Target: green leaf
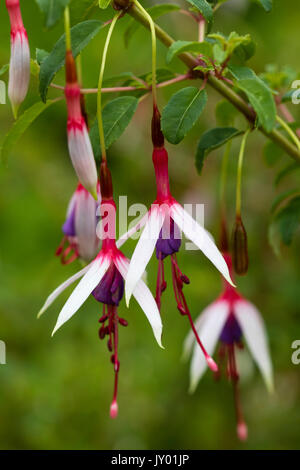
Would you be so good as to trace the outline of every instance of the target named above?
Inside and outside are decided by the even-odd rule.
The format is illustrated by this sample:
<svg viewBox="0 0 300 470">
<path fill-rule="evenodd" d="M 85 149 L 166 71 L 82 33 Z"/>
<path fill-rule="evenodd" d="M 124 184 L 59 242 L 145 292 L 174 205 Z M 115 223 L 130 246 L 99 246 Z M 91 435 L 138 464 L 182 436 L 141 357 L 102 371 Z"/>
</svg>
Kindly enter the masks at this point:
<svg viewBox="0 0 300 470">
<path fill-rule="evenodd" d="M 273 219 L 269 228 L 269 239 L 272 246 L 276 254 L 280 254 L 280 240 L 286 245 L 290 245 L 297 229 L 299 228 L 300 222 L 300 196 L 296 196 L 288 201 L 288 202 L 283 208 L 278 211 L 276 215 Z"/>
<path fill-rule="evenodd" d="M 36 118 L 51 105 L 57 101 L 53 100 L 50 100 L 45 103 L 39 102 L 36 103 L 25 111 L 18 119 L 13 125 L 2 141 L 0 148 L 0 160 L 6 162 L 8 156 L 12 150 L 13 146 Z"/>
<path fill-rule="evenodd" d="M 155 20 L 164 15 L 171 12 L 180 10 L 181 8 L 179 5 L 166 3 L 167 4 L 158 4 L 146 9 L 147 11 L 150 15 L 153 20 Z M 135 19 L 131 19 L 127 28 L 124 34 L 124 39 L 125 45 L 127 48 L 132 37 L 141 26 Z"/>
<path fill-rule="evenodd" d="M 46 28 L 50 28 L 54 26 L 60 19 L 63 14 L 65 8 L 68 4 L 70 0 L 36 0 L 37 4 L 44 15 L 45 20 L 44 23 Z"/>
<path fill-rule="evenodd" d="M 36 60 L 39 65 L 41 65 L 41 64 L 45 58 L 49 55 L 49 52 L 42 49 L 37 48 L 36 51 Z"/>
<path fill-rule="evenodd" d="M 41 64 L 40 73 L 40 94 L 43 101 L 45 102 L 48 88 L 54 76 L 60 68 L 64 65 L 65 59 L 65 35 L 63 35 L 56 43 L 50 54 L 45 58 Z M 75 58 L 80 52 L 95 36 L 104 25 L 103 22 L 96 20 L 89 20 L 78 24 L 71 28 L 72 50 Z"/>
<path fill-rule="evenodd" d="M 130 80 L 134 80 L 134 76 L 132 72 L 122 72 L 121 74 L 115 75 L 111 77 L 105 78 L 103 82 L 103 87 L 110 87 L 115 86 L 121 83 L 123 87 L 124 82 Z"/>
<path fill-rule="evenodd" d="M 206 132 L 202 135 L 198 144 L 196 155 L 196 165 L 198 173 L 201 174 L 203 166 L 204 160 L 209 153 L 213 150 L 218 148 L 235 137 L 240 136 L 243 132 L 236 129 L 232 127 L 217 127 Z"/>
<path fill-rule="evenodd" d="M 287 102 L 291 102 L 293 99 L 294 96 L 295 100 L 299 100 L 300 98 L 300 90 L 295 89 L 291 89 L 282 96 L 281 102 L 283 103 Z"/>
<path fill-rule="evenodd" d="M 215 111 L 217 123 L 219 126 L 230 127 L 228 126 L 233 126 L 235 118 L 237 117 L 239 113 L 237 109 L 229 102 L 227 100 L 223 100 L 217 103 Z"/>
<path fill-rule="evenodd" d="M 207 40 L 213 41 L 214 45 L 213 47 L 214 57 L 215 61 L 219 64 L 223 64 L 226 60 L 227 61 L 231 58 L 232 62 L 244 63 L 249 58 L 252 56 L 255 50 L 255 46 L 249 34 L 244 35 L 242 36 L 234 31 L 229 34 L 228 38 L 221 33 L 214 33 L 208 35 Z"/>
<path fill-rule="evenodd" d="M 163 111 L 161 123 L 162 123 L 162 130 L 167 140 L 173 144 L 178 144 L 192 128 L 201 114 L 207 102 L 207 95 L 205 90 L 200 90 L 195 87 L 187 87 L 182 89 L 173 95 Z"/>
<path fill-rule="evenodd" d="M 276 108 L 272 93 L 269 87 L 249 68 L 230 65 L 229 69 L 236 80 L 235 85 L 246 94 L 250 102 L 257 114 L 259 122 L 266 131 L 269 132 L 274 128 L 276 121 Z"/>
<path fill-rule="evenodd" d="M 272 0 L 253 0 L 254 2 L 259 4 L 259 5 L 263 7 L 266 12 L 270 12 L 272 10 L 273 2 Z"/>
<path fill-rule="evenodd" d="M 237 47 L 234 49 L 232 57 L 230 63 L 235 63 L 239 65 L 243 65 L 246 62 L 252 57 L 253 57 L 256 51 L 256 46 L 255 42 L 251 40 L 251 41 L 245 44 L 241 44 Z"/>
<path fill-rule="evenodd" d="M 271 213 L 277 212 L 276 211 L 283 201 L 284 201 L 289 198 L 293 195 L 297 193 L 299 193 L 299 188 L 295 188 L 286 191 L 278 195 L 274 200 L 272 204 L 271 211 Z"/>
<path fill-rule="evenodd" d="M 263 154 L 264 160 L 267 166 L 269 167 L 273 167 L 281 158 L 283 154 L 284 153 L 282 148 L 278 146 L 273 142 L 271 141 L 267 141 L 263 149 Z"/>
<path fill-rule="evenodd" d="M 98 0 L 71 0 L 70 11 L 71 20 L 72 24 L 80 22 L 84 20 L 91 15 L 96 8 L 98 9 Z"/>
<path fill-rule="evenodd" d="M 276 177 L 275 181 L 275 185 L 277 186 L 282 182 L 285 177 L 289 175 L 295 171 L 300 169 L 300 166 L 298 162 L 294 162 L 290 164 L 289 164 L 282 169 L 278 174 Z"/>
<path fill-rule="evenodd" d="M 122 135 L 132 118 L 138 106 L 138 99 L 131 96 L 123 96 L 115 99 L 106 104 L 102 112 L 104 127 L 105 145 L 107 149 Z M 101 155 L 99 138 L 98 123 L 97 119 L 96 119 L 90 131 L 90 137 L 96 159 L 100 159 Z"/>
<path fill-rule="evenodd" d="M 208 57 L 212 57 L 212 45 L 207 42 L 201 42 L 203 43 L 188 41 L 175 41 L 170 47 L 168 51 L 166 59 L 167 63 L 170 63 L 175 56 L 180 54 L 184 52 L 188 52 L 192 53 L 201 54 Z"/>
<path fill-rule="evenodd" d="M 213 10 L 210 4 L 205 0 L 187 0 L 188 2 L 200 12 L 208 23 L 210 23 L 213 19 Z"/>
<path fill-rule="evenodd" d="M 99 0 L 99 8 L 104 9 L 106 9 L 109 5 L 111 2 L 111 0 Z"/>
</svg>

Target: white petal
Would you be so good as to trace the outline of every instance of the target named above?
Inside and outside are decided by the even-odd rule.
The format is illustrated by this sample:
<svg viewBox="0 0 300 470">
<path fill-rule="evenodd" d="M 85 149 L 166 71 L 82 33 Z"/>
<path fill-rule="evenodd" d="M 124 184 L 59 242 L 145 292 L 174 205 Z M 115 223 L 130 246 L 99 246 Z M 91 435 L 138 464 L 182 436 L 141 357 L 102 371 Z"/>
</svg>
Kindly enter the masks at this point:
<svg viewBox="0 0 300 470">
<path fill-rule="evenodd" d="M 79 254 L 83 260 L 88 261 L 92 259 L 96 256 L 99 246 L 99 240 L 96 234 L 96 229 L 97 221 L 96 216 L 97 204 L 93 197 L 84 189 L 77 191 L 77 203 L 75 215 L 75 231 L 77 239 Z"/>
<path fill-rule="evenodd" d="M 51 336 L 67 321 L 72 317 L 85 301 L 94 289 L 102 279 L 109 266 L 111 261 L 109 257 L 105 256 L 97 257 L 96 260 L 92 262 L 90 268 L 74 290 L 65 304 L 60 313 L 56 324 Z"/>
<path fill-rule="evenodd" d="M 8 94 L 14 110 L 16 111 L 18 107 L 22 102 L 27 94 L 30 77 L 30 53 L 28 41 L 25 31 L 18 31 L 14 37 L 11 44 L 11 52 L 9 76 Z"/>
<path fill-rule="evenodd" d="M 79 180 L 86 189 L 91 192 L 94 198 L 97 199 L 97 171 L 95 161 L 91 144 L 85 123 L 83 121 L 82 125 L 82 129 L 71 127 L 68 131 L 68 144 L 70 156 L 75 170 Z"/>
<path fill-rule="evenodd" d="M 116 243 L 117 248 L 119 248 L 135 233 L 139 230 L 146 224 L 148 217 L 148 211 L 139 221 L 136 225 L 135 225 L 119 238 L 119 239 Z"/>
<path fill-rule="evenodd" d="M 44 313 L 60 294 L 69 286 L 85 274 L 91 266 L 91 262 L 90 264 L 86 266 L 75 274 L 65 281 L 59 286 L 49 295 L 41 309 L 38 314 L 38 318 Z"/>
<path fill-rule="evenodd" d="M 155 337 L 159 345 L 159 346 L 163 348 L 161 341 L 162 329 L 162 323 L 160 314 L 155 300 L 151 292 L 144 282 L 141 279 L 137 284 L 133 291 L 133 295 L 136 299 L 148 319 L 153 331 Z M 117 267 L 124 279 L 126 279 L 127 274 L 129 266 L 129 261 L 124 258 L 119 258 L 116 264 Z"/>
<path fill-rule="evenodd" d="M 205 319 L 201 326 L 200 331 L 198 331 L 199 336 L 208 354 L 212 355 L 225 323 L 230 311 L 230 307 L 227 301 L 216 301 L 207 308 L 206 311 Z M 203 353 L 197 342 L 195 342 L 194 347 L 190 370 L 190 392 L 194 392 L 195 389 L 201 377 L 206 370 L 207 364 Z"/>
<path fill-rule="evenodd" d="M 234 308 L 234 312 L 238 322 L 239 323 L 251 353 L 261 372 L 269 391 L 273 391 L 273 370 L 268 345 L 266 330 L 261 315 L 254 305 L 247 301 L 241 300 L 235 303 Z"/>
<path fill-rule="evenodd" d="M 128 306 L 130 298 L 137 283 L 141 278 L 151 257 L 155 247 L 165 216 L 158 206 L 154 208 L 153 205 L 150 212 L 148 215 L 148 219 L 144 229 L 135 249 L 131 260 L 125 283 L 125 293 L 126 303 Z"/>
<path fill-rule="evenodd" d="M 176 203 L 171 206 L 171 216 L 179 227 L 185 234 L 205 255 L 215 266 L 230 284 L 234 286 L 231 280 L 227 264 L 214 242 L 211 235 L 200 225 L 177 203 Z"/>
</svg>

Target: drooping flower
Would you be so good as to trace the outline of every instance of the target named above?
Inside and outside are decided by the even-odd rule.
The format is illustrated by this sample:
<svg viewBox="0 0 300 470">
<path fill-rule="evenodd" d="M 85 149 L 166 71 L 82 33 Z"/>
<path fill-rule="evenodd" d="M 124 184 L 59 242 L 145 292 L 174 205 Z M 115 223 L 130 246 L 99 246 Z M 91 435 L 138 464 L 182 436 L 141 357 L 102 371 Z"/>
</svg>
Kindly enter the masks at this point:
<svg viewBox="0 0 300 470">
<path fill-rule="evenodd" d="M 182 315 L 187 315 L 208 364 L 214 370 L 218 369 L 216 365 L 206 352 L 194 327 L 190 312 L 183 291 L 183 285 L 189 283 L 189 279 L 180 270 L 176 256 L 181 244 L 181 237 L 180 230 L 205 254 L 227 280 L 231 283 L 228 267 L 222 255 L 216 246 L 210 234 L 199 224 L 193 219 L 173 197 L 170 190 L 168 170 L 168 154 L 164 146 L 164 139 L 160 129 L 160 115 L 157 107 L 154 111 L 152 123 L 152 138 L 154 147 L 152 157 L 155 171 L 157 191 L 157 196 L 148 213 L 140 220 L 138 224 L 121 237 L 118 242 L 118 246 L 122 245 L 134 232 L 144 227 L 132 257 L 125 285 L 125 295 L 127 304 L 136 285 L 143 273 L 155 249 L 158 262 L 158 271 L 156 293 L 156 299 L 159 309 L 161 305 L 161 296 L 166 287 L 164 275 L 164 259 L 169 255 L 171 259 L 172 279 L 174 293 L 178 309 Z"/>
<path fill-rule="evenodd" d="M 124 290 L 124 280 L 127 276 L 129 261 L 117 247 L 115 241 L 115 217 L 116 207 L 112 195 L 112 187 L 107 166 L 104 170 L 101 164 L 102 177 L 100 178 L 102 198 L 101 205 L 101 214 L 108 213 L 108 220 L 104 223 L 101 219 L 101 233 L 102 247 L 95 259 L 87 266 L 59 286 L 47 299 L 38 316 L 45 312 L 57 297 L 71 284 L 83 277 L 66 302 L 59 315 L 52 335 L 66 322 L 72 317 L 91 294 L 99 302 L 103 304 L 103 311 L 99 321 L 102 325 L 99 331 L 100 340 L 108 335 L 108 348 L 112 353 L 111 360 L 114 366 L 115 376 L 114 392 L 110 412 L 112 418 L 117 417 L 118 407 L 117 402 L 118 374 L 120 366 L 118 351 L 118 324 L 126 326 L 128 321 L 118 316 L 118 306 L 123 296 Z M 156 303 L 149 289 L 143 281 L 139 280 L 135 287 L 133 294 L 149 321 L 158 344 L 161 346 L 162 323 Z"/>
<path fill-rule="evenodd" d="M 66 219 L 62 227 L 64 236 L 59 246 L 56 251 L 56 255 L 61 257 L 62 264 L 69 264 L 77 258 L 79 258 L 86 262 L 92 260 L 97 254 L 99 247 L 99 239 L 96 233 L 97 223 L 98 219 L 97 214 L 97 209 L 100 203 L 100 187 L 98 184 L 98 201 L 96 201 L 86 189 L 79 183 L 69 203 Z"/>
<path fill-rule="evenodd" d="M 238 291 L 225 281 L 224 290 L 220 297 L 205 309 L 195 322 L 195 326 L 205 345 L 209 354 L 213 354 L 218 342 L 220 343 L 219 356 L 221 363 L 226 363 L 226 374 L 233 385 L 238 437 L 242 440 L 247 439 L 247 427 L 244 420 L 240 402 L 238 385 L 239 375 L 237 367 L 235 349 L 243 347 L 242 338 L 244 337 L 253 358 L 260 370 L 269 391 L 273 391 L 273 377 L 272 364 L 269 352 L 266 332 L 262 318 L 255 306 L 240 295 Z M 184 343 L 184 355 L 187 359 L 192 352 L 192 357 L 190 369 L 190 392 L 194 391 L 206 368 L 206 364 L 191 330 Z M 231 272 L 231 255 L 225 254 L 226 260 Z"/>
<path fill-rule="evenodd" d="M 15 118 L 17 115 L 18 108 L 25 98 L 28 90 L 30 77 L 30 53 L 28 39 L 26 30 L 24 27 L 20 7 L 19 0 L 6 0 L 6 5 L 9 15 L 11 27 L 11 52 L 9 74 L 8 94 L 12 107 Z"/>
<path fill-rule="evenodd" d="M 68 115 L 67 128 L 69 152 L 74 169 L 81 184 L 97 199 L 97 172 L 95 160 L 85 120 L 82 114 L 81 107 L 80 87 L 77 80 L 76 65 L 71 51 L 66 51 L 66 79 L 65 94 L 67 105 Z"/>
</svg>

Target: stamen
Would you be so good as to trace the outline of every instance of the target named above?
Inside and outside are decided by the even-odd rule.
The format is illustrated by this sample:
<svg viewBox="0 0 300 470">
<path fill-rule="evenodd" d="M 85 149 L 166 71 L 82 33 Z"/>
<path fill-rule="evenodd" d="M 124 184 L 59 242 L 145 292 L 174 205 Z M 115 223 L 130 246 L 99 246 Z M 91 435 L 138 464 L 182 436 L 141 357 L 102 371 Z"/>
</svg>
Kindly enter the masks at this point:
<svg viewBox="0 0 300 470">
<path fill-rule="evenodd" d="M 234 344 L 227 346 L 228 353 L 229 373 L 230 373 L 229 377 L 232 381 L 234 396 L 234 402 L 236 415 L 237 425 L 237 434 L 239 439 L 243 441 L 247 440 L 248 434 L 247 426 L 244 420 L 240 399 L 238 385 L 239 375 L 237 371 Z"/>
<path fill-rule="evenodd" d="M 55 253 L 56 257 L 61 255 L 61 263 L 65 265 L 72 263 L 74 260 L 78 258 L 79 254 L 77 248 L 75 244 L 70 242 L 67 236 L 64 236 L 62 240 Z M 64 249 L 66 243 L 70 244 Z"/>
<path fill-rule="evenodd" d="M 164 275 L 164 262 L 162 257 L 162 253 L 159 253 L 158 264 L 158 271 L 157 275 L 156 292 L 155 298 L 159 311 L 161 308 L 161 297 L 167 286 Z"/>
<path fill-rule="evenodd" d="M 120 365 L 118 358 L 118 327 L 119 319 L 117 314 L 117 310 L 116 306 L 108 306 L 111 313 L 110 317 L 113 324 L 112 326 L 113 344 L 113 359 L 115 376 L 114 383 L 114 391 L 113 398 L 110 409 L 110 415 L 112 419 L 116 419 L 118 412 L 117 396 L 118 388 L 118 376 Z"/>
<path fill-rule="evenodd" d="M 171 259 L 172 277 L 174 294 L 177 303 L 177 307 L 181 314 L 187 316 L 196 339 L 205 357 L 208 366 L 213 372 L 218 373 L 218 366 L 212 358 L 207 352 L 203 345 L 202 341 L 200 339 L 196 329 L 193 322 L 185 297 L 183 293 L 183 282 L 184 282 L 182 278 L 186 277 L 179 268 L 175 254 L 171 254 Z"/>
<path fill-rule="evenodd" d="M 64 248 L 64 246 L 67 240 L 67 238 L 65 235 L 62 239 L 61 243 L 60 244 L 56 250 L 55 255 L 59 257 L 62 252 Z"/>
</svg>

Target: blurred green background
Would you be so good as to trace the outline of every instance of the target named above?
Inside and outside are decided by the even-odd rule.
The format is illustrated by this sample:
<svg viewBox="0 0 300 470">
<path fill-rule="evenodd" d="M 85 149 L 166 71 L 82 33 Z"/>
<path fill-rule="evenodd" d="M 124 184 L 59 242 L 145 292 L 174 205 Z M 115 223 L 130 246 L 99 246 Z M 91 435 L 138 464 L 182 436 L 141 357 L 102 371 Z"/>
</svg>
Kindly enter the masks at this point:
<svg viewBox="0 0 300 470">
<path fill-rule="evenodd" d="M 236 280 L 240 289 L 262 312 L 268 329 L 275 372 L 276 393 L 269 397 L 259 373 L 252 363 L 247 352 L 243 353 L 241 376 L 241 396 L 250 437 L 246 443 L 239 443 L 236 437 L 232 390 L 226 379 L 216 384 L 208 371 L 193 396 L 188 394 L 189 365 L 181 362 L 182 343 L 189 330 L 188 322 L 177 311 L 170 283 L 163 299 L 164 351 L 157 346 L 145 316 L 133 301 L 129 310 L 121 303 L 120 312 L 129 322 L 129 327 L 120 331 L 120 350 L 119 417 L 115 421 L 108 418 L 113 385 L 113 372 L 106 346 L 97 336 L 100 307 L 91 297 L 69 323 L 51 339 L 50 335 L 60 309 L 71 291 L 65 292 L 38 322 L 35 317 L 47 295 L 61 282 L 79 269 L 80 265 L 61 266 L 54 253 L 61 239 L 61 229 L 68 201 L 77 183 L 67 152 L 65 103 L 61 101 L 48 110 L 33 124 L 14 148 L 7 165 L 0 168 L 0 219 L 1 223 L 0 266 L 0 338 L 7 344 L 7 365 L 0 365 L 0 449 L 295 449 L 299 448 L 300 405 L 299 401 L 300 367 L 291 363 L 291 342 L 300 338 L 299 317 L 299 238 L 290 249 L 284 249 L 281 259 L 276 258 L 268 244 L 267 233 L 272 200 L 285 185 L 276 189 L 273 183 L 276 172 L 290 160 L 284 156 L 275 169 L 266 168 L 262 157 L 263 137 L 257 132 L 250 136 L 246 151 L 243 185 L 243 219 L 248 232 L 250 264 L 248 276 Z M 289 64 L 297 69 L 299 61 L 299 6 L 296 0 L 274 0 L 274 11 L 270 14 L 245 0 L 230 1 L 217 12 L 214 31 L 249 33 L 257 43 L 257 52 L 250 64 L 259 74 L 268 63 Z M 213 153 L 206 162 L 202 178 L 197 175 L 194 164 L 196 146 L 202 132 L 215 126 L 214 108 L 220 97 L 209 88 L 209 102 L 199 122 L 179 146 L 168 145 L 173 194 L 182 202 L 204 202 L 206 227 L 217 237 L 219 229 L 218 190 L 222 150 Z M 133 120 L 122 137 L 109 151 L 116 196 L 128 195 L 128 204 L 136 202 L 150 204 L 155 194 L 149 129 L 152 103 L 148 97 L 139 107 Z M 222 286 L 219 274 L 201 253 L 181 250 L 179 263 L 192 282 L 185 290 L 194 319 L 219 293 Z M 118 25 L 114 34 L 108 58 L 106 77 L 125 71 L 140 74 L 151 70 L 149 33 L 140 28 L 127 50 L 122 37 L 129 20 L 125 17 Z M 49 51 L 64 29 L 61 22 L 49 32 L 44 31 L 40 11 L 33 0 L 21 1 L 24 22 L 28 32 L 33 57 L 36 46 Z M 102 31 L 83 52 L 84 87 L 96 87 L 105 31 Z M 197 39 L 196 25 L 183 15 L 173 13 L 158 21 L 178 39 Z M 9 61 L 9 24 L 4 2 L 0 4 L 0 67 Z M 231 153 L 228 184 L 229 228 L 233 222 L 235 182 L 238 144 L 236 140 Z M 0 106 L 1 138 L 13 124 L 10 103 Z M 158 92 L 161 108 L 179 87 L 173 86 Z M 38 99 L 36 78 L 32 78 L 31 89 L 22 109 Z M 156 263 L 154 257 L 149 265 L 148 280 L 151 287 L 155 287 Z M 91 119 L 95 116 L 95 95 L 86 100 Z M 159 44 L 158 65 L 164 68 L 166 50 Z M 106 20 L 113 12 L 109 10 L 96 15 Z M 127 256 L 132 252 L 135 243 L 124 245 Z M 298 184 L 296 172 L 286 185 Z M 299 108 L 292 105 L 290 109 L 299 119 Z M 182 65 L 174 61 L 174 70 L 183 70 Z M 54 81 L 63 85 L 63 72 Z M 59 91 L 51 90 L 49 96 L 59 96 Z"/>
</svg>

